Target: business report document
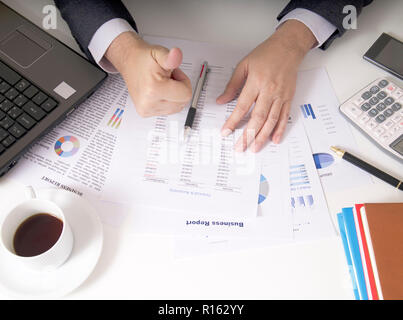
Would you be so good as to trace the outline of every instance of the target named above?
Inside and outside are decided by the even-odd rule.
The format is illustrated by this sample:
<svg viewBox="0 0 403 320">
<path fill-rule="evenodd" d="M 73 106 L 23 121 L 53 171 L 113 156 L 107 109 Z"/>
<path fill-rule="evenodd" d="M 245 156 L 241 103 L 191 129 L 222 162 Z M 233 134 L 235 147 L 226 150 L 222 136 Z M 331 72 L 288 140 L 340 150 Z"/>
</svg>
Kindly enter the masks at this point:
<svg viewBox="0 0 403 320">
<path fill-rule="evenodd" d="M 234 145 L 243 132 L 242 124 L 246 124 L 247 117 L 236 131 L 227 137 L 222 137 L 220 129 L 235 107 L 236 101 L 223 105 L 218 105 L 215 100 L 223 91 L 232 73 L 233 66 L 216 58 L 214 52 L 202 52 L 193 46 L 191 42 L 174 43 L 184 51 L 184 59 L 181 68 L 189 77 L 194 85 L 200 72 L 201 63 L 206 59 L 209 63 L 209 69 L 197 107 L 197 112 L 193 127 L 187 140 L 184 140 L 184 125 L 188 110 L 188 105 L 179 113 L 173 115 L 142 118 L 138 115 L 130 98 L 127 102 L 126 122 L 121 125 L 122 133 L 118 152 L 120 161 L 111 173 L 115 178 L 115 184 L 108 187 L 119 191 L 119 197 L 126 198 L 129 205 L 148 207 L 190 216 L 241 217 L 255 217 L 256 215 L 261 167 L 260 155 L 249 151 L 243 153 L 235 152 Z M 172 43 L 166 43 L 166 47 L 172 47 Z M 104 197 L 103 200 L 111 200 Z"/>
<path fill-rule="evenodd" d="M 141 190 L 133 193 L 129 205 L 136 206 L 129 218 L 132 230 L 136 232 L 198 235 L 219 237 L 234 236 L 264 238 L 271 242 L 290 242 L 302 239 L 314 239 L 324 235 L 335 234 L 306 132 L 299 113 L 295 113 L 289 123 L 288 133 L 279 147 L 270 143 L 259 154 L 263 163 L 260 169 L 253 173 L 255 181 L 249 181 L 252 188 L 258 187 L 258 192 L 249 192 L 237 197 L 247 197 L 256 206 L 246 214 L 235 216 L 224 211 L 232 206 L 227 202 L 217 205 L 214 210 L 205 200 L 202 204 L 204 210 L 184 210 L 174 203 L 167 209 L 164 195 L 170 196 L 165 182 L 171 180 L 169 187 L 183 185 L 178 179 L 182 164 L 165 163 L 154 159 L 168 159 L 179 152 L 170 152 L 169 143 L 174 150 L 190 146 L 181 144 L 182 127 L 185 120 L 187 108 L 173 117 L 159 117 L 151 119 L 139 119 L 135 112 L 127 116 L 135 118 L 129 122 L 140 128 L 144 138 L 138 139 L 139 134 L 131 135 L 133 128 L 127 128 L 128 132 L 122 135 L 122 145 L 127 155 L 121 159 L 129 159 L 131 166 L 129 177 L 142 177 L 136 190 Z M 181 40 L 149 37 L 148 41 L 169 47 L 178 46 L 184 51 L 184 61 L 181 68 L 195 82 L 202 62 L 208 59 L 211 70 L 208 76 L 200 101 L 201 123 L 217 131 L 216 140 L 221 141 L 219 129 L 235 106 L 236 100 L 221 106 L 215 104 L 215 98 L 221 94 L 231 75 L 234 67 L 246 52 L 222 46 Z M 126 146 L 138 146 L 142 143 L 140 150 L 147 149 L 150 153 L 134 157 L 134 148 Z M 211 178 L 216 179 L 218 171 L 210 164 L 210 170 L 213 169 L 214 175 L 202 177 L 197 181 L 198 174 L 194 176 L 196 182 Z M 149 136 L 145 135 L 159 130 L 163 135 Z M 207 133 L 203 146 L 208 146 L 207 141 L 211 140 Z M 145 182 L 155 191 L 146 191 Z M 200 155 L 210 155 L 208 147 Z M 253 166 L 244 165 L 237 168 L 246 169 Z M 232 146 L 226 150 L 232 155 Z M 186 179 L 189 171 L 183 172 Z M 214 212 L 214 218 L 207 215 Z M 231 189 L 230 197 L 236 189 Z M 139 192 L 144 197 L 135 196 Z M 160 192 L 161 188 L 165 188 L 165 192 Z M 236 141 L 236 136 L 229 144 Z M 132 188 L 127 187 L 129 194 Z M 245 118 L 243 124 L 249 119 Z"/>
<path fill-rule="evenodd" d="M 215 105 L 215 99 L 223 91 L 227 79 L 231 76 L 232 68 L 211 64 L 205 86 L 199 101 L 195 124 L 188 141 L 183 141 L 183 129 L 187 108 L 178 114 L 145 119 L 138 116 L 130 99 L 122 78 L 118 75 L 110 75 L 104 85 L 74 113 L 48 134 L 27 153 L 10 176 L 24 183 L 39 187 L 63 188 L 92 200 L 99 210 L 104 221 L 115 223 L 117 218 L 112 215 L 115 210 L 103 210 L 107 204 L 118 208 L 119 204 L 152 208 L 160 208 L 167 212 L 190 215 L 198 214 L 231 217 L 256 216 L 257 202 L 261 166 L 259 155 L 249 152 L 237 154 L 234 150 L 234 144 L 242 133 L 241 128 L 228 137 L 222 137 L 220 133 L 221 127 L 235 106 L 235 102 L 224 106 Z M 195 80 L 197 71 L 200 67 L 198 59 L 183 63 L 183 69 L 191 79 Z M 108 211 L 112 213 L 104 215 Z"/>
</svg>

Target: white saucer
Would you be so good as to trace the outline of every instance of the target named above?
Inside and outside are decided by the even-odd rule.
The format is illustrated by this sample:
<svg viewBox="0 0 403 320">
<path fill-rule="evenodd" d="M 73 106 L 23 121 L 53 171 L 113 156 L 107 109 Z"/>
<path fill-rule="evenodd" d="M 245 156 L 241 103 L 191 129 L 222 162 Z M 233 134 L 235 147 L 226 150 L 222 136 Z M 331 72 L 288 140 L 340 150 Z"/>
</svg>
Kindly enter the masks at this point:
<svg viewBox="0 0 403 320">
<path fill-rule="evenodd" d="M 84 199 L 70 192 L 58 189 L 38 189 L 36 191 L 38 198 L 48 199 L 55 202 L 63 211 L 71 227 L 74 238 L 74 245 L 72 253 L 68 259 L 64 264 L 54 271 L 38 272 L 30 270 L 15 264 L 3 247 L 0 247 L 0 288 L 6 290 L 6 294 L 11 297 L 34 299 L 49 299 L 61 297 L 72 291 L 81 285 L 87 278 L 93 270 L 97 263 L 102 250 L 103 240 L 103 233 L 102 224 L 97 214 L 92 206 Z"/>
</svg>

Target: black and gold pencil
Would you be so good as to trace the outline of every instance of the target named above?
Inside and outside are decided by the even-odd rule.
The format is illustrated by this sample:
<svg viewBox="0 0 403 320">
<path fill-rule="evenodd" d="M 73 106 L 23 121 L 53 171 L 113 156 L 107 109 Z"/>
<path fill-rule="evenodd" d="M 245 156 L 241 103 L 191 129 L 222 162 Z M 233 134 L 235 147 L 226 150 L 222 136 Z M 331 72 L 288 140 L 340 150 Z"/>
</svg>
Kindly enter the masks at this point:
<svg viewBox="0 0 403 320">
<path fill-rule="evenodd" d="M 403 191 L 403 182 L 392 176 L 371 165 L 364 161 L 345 151 L 336 147 L 332 146 L 331 145 L 330 149 L 343 159 L 349 162 L 363 170 L 373 175 L 398 189 Z"/>
</svg>

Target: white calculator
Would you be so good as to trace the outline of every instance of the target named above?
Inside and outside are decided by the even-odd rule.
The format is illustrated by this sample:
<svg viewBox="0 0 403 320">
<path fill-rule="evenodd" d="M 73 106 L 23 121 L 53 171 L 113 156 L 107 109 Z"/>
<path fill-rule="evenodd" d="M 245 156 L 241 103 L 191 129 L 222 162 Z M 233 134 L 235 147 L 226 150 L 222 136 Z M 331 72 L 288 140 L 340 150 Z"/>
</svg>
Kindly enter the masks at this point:
<svg viewBox="0 0 403 320">
<path fill-rule="evenodd" d="M 389 79 L 379 78 L 368 85 L 354 95 L 340 106 L 341 113 L 357 127 L 373 140 L 376 144 L 402 162 L 403 162 L 403 89 Z"/>
</svg>

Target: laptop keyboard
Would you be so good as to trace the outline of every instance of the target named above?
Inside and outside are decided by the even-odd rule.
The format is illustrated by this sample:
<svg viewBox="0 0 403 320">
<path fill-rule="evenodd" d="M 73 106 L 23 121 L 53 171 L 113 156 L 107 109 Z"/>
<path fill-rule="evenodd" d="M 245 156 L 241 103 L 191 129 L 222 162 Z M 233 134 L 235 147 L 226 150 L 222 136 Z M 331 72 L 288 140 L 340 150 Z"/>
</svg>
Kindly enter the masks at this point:
<svg viewBox="0 0 403 320">
<path fill-rule="evenodd" d="M 13 145 L 19 139 L 29 132 L 37 123 L 46 117 L 46 115 L 56 108 L 58 103 L 19 74 L 0 61 L 0 155 Z"/>
</svg>

